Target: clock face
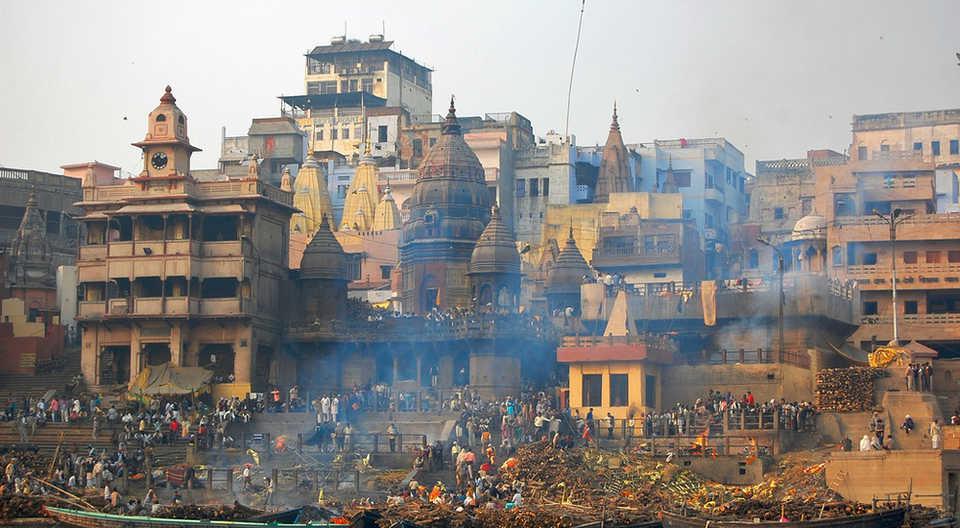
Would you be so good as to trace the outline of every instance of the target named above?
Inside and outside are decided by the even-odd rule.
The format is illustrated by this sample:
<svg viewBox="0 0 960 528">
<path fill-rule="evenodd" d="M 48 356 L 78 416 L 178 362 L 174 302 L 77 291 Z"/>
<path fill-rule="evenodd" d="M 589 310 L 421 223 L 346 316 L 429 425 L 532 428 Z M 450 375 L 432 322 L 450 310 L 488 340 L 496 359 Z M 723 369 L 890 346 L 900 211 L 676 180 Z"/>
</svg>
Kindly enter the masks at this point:
<svg viewBox="0 0 960 528">
<path fill-rule="evenodd" d="M 156 169 L 163 169 L 167 165 L 168 159 L 167 155 L 162 152 L 157 152 L 152 156 L 151 161 L 152 166 Z"/>
</svg>

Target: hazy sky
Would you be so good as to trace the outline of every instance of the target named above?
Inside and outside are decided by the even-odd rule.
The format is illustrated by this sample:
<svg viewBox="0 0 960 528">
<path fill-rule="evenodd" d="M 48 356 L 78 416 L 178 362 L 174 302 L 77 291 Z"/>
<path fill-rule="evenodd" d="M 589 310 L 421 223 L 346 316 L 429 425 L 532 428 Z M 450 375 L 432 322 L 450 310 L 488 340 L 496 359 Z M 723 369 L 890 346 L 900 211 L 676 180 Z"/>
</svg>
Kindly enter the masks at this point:
<svg viewBox="0 0 960 528">
<path fill-rule="evenodd" d="M 222 125 L 231 136 L 245 133 L 251 118 L 277 115 L 279 94 L 303 94 L 304 52 L 347 29 L 349 37 L 365 39 L 385 22 L 387 39 L 396 41 L 395 48 L 434 68 L 434 113 L 443 112 L 450 93 L 455 93 L 461 116 L 515 110 L 530 118 L 538 135 L 563 128 L 568 78 L 580 0 L 392 1 L 176 1 L 1 1 L 0 6 L 0 59 L 4 70 L 0 115 L 0 166 L 58 171 L 61 164 L 95 159 L 139 171 L 139 151 L 128 144 L 144 137 L 146 114 L 156 106 L 165 84 L 172 85 L 180 107 L 188 114 L 191 142 L 204 150 L 194 156 L 194 167 L 215 167 Z M 638 142 L 659 138 L 724 136 L 745 152 L 752 173 L 754 160 L 801 156 L 809 148 L 847 149 L 851 114 L 960 107 L 960 71 L 954 53 L 960 49 L 960 1 L 923 1 L 677 1 L 631 1 L 587 0 L 572 103 L 571 129 L 581 145 L 604 141 L 614 98 L 618 102 L 625 141 Z"/>
</svg>

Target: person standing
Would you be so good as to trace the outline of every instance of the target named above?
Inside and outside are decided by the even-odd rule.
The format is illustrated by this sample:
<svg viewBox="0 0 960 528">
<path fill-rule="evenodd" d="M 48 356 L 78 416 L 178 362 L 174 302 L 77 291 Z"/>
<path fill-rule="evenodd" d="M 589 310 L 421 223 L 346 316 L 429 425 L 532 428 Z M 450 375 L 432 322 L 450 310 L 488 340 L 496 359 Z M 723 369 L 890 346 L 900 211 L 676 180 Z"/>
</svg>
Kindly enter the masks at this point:
<svg viewBox="0 0 960 528">
<path fill-rule="evenodd" d="M 932 449 L 941 449 L 942 428 L 940 424 L 938 419 L 934 419 L 929 428 L 929 433 L 931 440 L 931 445 Z"/>
<path fill-rule="evenodd" d="M 265 500 L 264 505 L 273 505 L 274 484 L 272 480 L 268 477 L 264 477 L 264 484 Z"/>
<path fill-rule="evenodd" d="M 611 412 L 608 411 L 606 418 L 606 423 L 608 435 L 607 436 L 608 439 L 613 439 L 613 434 L 615 426 L 615 419 Z"/>
<path fill-rule="evenodd" d="M 911 363 L 906 367 L 905 372 L 905 378 L 906 386 L 908 391 L 914 391 L 913 376 L 914 365 Z"/>
<path fill-rule="evenodd" d="M 396 442 L 398 433 L 398 429 L 394 423 L 390 423 L 387 427 L 386 431 L 388 439 L 390 451 L 392 452 L 396 452 Z"/>
</svg>

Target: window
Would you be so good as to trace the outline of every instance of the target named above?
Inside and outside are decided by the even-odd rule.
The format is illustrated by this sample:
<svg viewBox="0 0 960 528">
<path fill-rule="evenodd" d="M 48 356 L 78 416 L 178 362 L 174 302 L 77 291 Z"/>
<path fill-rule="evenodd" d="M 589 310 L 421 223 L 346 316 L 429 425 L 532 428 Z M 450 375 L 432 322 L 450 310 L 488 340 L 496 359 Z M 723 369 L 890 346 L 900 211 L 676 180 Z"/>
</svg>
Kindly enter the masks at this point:
<svg viewBox="0 0 960 528">
<path fill-rule="evenodd" d="M 922 152 L 922 142 L 914 142 L 913 145 L 913 150 L 917 152 Z"/>
<path fill-rule="evenodd" d="M 345 93 L 349 91 L 349 84 L 347 80 L 342 80 L 340 83 L 340 91 L 341 93 Z"/>
<path fill-rule="evenodd" d="M 388 265 L 380 265 L 380 275 L 382 280 L 389 280 L 391 277 L 392 266 Z"/>
<path fill-rule="evenodd" d="M 342 129 L 342 140 L 346 140 L 350 139 L 350 129 L 346 127 Z"/>
<path fill-rule="evenodd" d="M 751 249 L 749 253 L 748 260 L 748 269 L 757 269 L 759 266 L 759 252 L 755 249 Z"/>
<path fill-rule="evenodd" d="M 337 92 L 337 81 L 321 81 L 319 87 L 319 92 L 321 95 L 326 94 L 333 94 Z"/>
<path fill-rule="evenodd" d="M 940 142 L 938 141 L 932 141 L 931 143 L 931 147 L 932 155 L 937 156 L 939 156 L 941 152 L 940 149 Z"/>
<path fill-rule="evenodd" d="M 878 315 L 878 306 L 876 301 L 863 301 L 863 307 L 862 311 L 863 315 Z"/>
<path fill-rule="evenodd" d="M 685 209 L 682 211 L 682 215 L 683 219 L 688 220 L 693 219 L 693 211 L 689 209 Z"/>
<path fill-rule="evenodd" d="M 774 217 L 776 220 L 780 220 L 784 218 L 784 212 L 783 208 L 779 207 L 775 207 L 777 208 L 774 208 Z"/>
<path fill-rule="evenodd" d="M 666 278 L 667 276 L 666 272 L 654 272 L 653 275 L 654 278 Z"/>
<path fill-rule="evenodd" d="M 835 216 L 855 216 L 853 195 L 846 193 L 841 194 L 839 193 L 834 196 L 834 208 Z"/>
<path fill-rule="evenodd" d="M 547 178 L 543 178 L 541 181 L 541 192 L 542 196 L 549 196 L 549 186 L 550 180 Z"/>
<path fill-rule="evenodd" d="M 582 375 L 582 407 L 600 407 L 602 404 L 601 400 L 602 396 L 602 375 L 596 374 Z"/>
<path fill-rule="evenodd" d="M 166 115 L 162 114 L 158 114 L 156 118 L 156 122 L 165 122 L 166 120 Z"/>
<path fill-rule="evenodd" d="M 515 193 L 517 197 L 521 197 L 525 196 L 526 180 L 518 179 L 516 182 L 516 193 Z"/>
<path fill-rule="evenodd" d="M 956 139 L 949 140 L 949 154 L 954 155 L 960 154 L 960 140 Z"/>
<path fill-rule="evenodd" d="M 610 407 L 624 407 L 628 406 L 629 393 L 628 376 L 627 374 L 610 374 Z"/>
<path fill-rule="evenodd" d="M 873 252 L 869 253 L 863 253 L 862 258 L 861 264 L 866 265 L 877 265 L 877 253 Z"/>
<path fill-rule="evenodd" d="M 904 314 L 918 314 L 918 302 L 914 300 L 910 301 L 904 301 Z"/>
<path fill-rule="evenodd" d="M 906 264 L 916 264 L 918 255 L 916 251 L 905 251 L 903 254 L 903 262 Z"/>
<path fill-rule="evenodd" d="M 888 144 L 881 144 L 880 149 L 881 152 L 889 152 L 890 150 L 890 145 Z"/>
<path fill-rule="evenodd" d="M 331 128 L 331 140 L 338 140 L 338 137 L 339 129 L 335 128 Z"/>
<path fill-rule="evenodd" d="M 414 139 L 412 142 L 413 152 L 415 157 L 422 157 L 423 153 L 423 143 L 421 139 Z"/>
<path fill-rule="evenodd" d="M 530 196 L 533 197 L 539 196 L 539 180 L 535 178 L 531 178 L 529 181 L 530 189 Z"/>
<path fill-rule="evenodd" d="M 705 213 L 705 227 L 708 228 L 714 228 L 714 218 L 711 214 L 707 213 Z"/>
<path fill-rule="evenodd" d="M 351 79 L 349 82 L 349 91 L 352 92 L 357 92 L 358 90 L 359 84 L 357 79 Z"/>
<path fill-rule="evenodd" d="M 378 134 L 377 139 L 378 143 L 384 143 L 388 141 L 388 126 L 384 125 L 380 125 L 378 128 Z"/>
<path fill-rule="evenodd" d="M 371 78 L 364 78 L 366 79 L 362 79 L 362 91 L 369 93 L 373 93 L 373 79 Z"/>
<path fill-rule="evenodd" d="M 347 185 L 338 185 L 337 190 L 337 196 L 340 200 L 345 198 L 347 193 L 348 187 Z"/>
<path fill-rule="evenodd" d="M 363 129 L 362 127 L 358 125 L 359 126 L 355 126 L 353 132 L 353 136 L 355 139 L 359 139 L 363 138 Z"/>
<path fill-rule="evenodd" d="M 657 407 L 656 390 L 657 380 L 656 376 L 647 374 L 644 379 L 644 398 L 643 405 L 648 407 L 655 408 Z"/>
<path fill-rule="evenodd" d="M 319 141 L 323 141 L 324 139 L 324 129 L 319 127 L 315 129 L 315 140 Z"/>
<path fill-rule="evenodd" d="M 831 250 L 832 262 L 833 266 L 843 266 L 842 255 L 842 250 L 841 246 L 833 246 Z"/>
<path fill-rule="evenodd" d="M 866 160 L 867 158 L 867 147 L 865 146 L 858 146 L 857 151 L 857 159 L 860 160 Z"/>
<path fill-rule="evenodd" d="M 812 198 L 801 198 L 801 214 L 804 216 L 811 214 L 812 210 Z"/>
<path fill-rule="evenodd" d="M 683 188 L 690 187 L 691 183 L 691 170 L 674 170 L 674 180 L 678 188 Z"/>
<path fill-rule="evenodd" d="M 929 264 L 935 263 L 939 263 L 941 259 L 941 251 L 927 251 L 925 255 L 925 262 Z"/>
<path fill-rule="evenodd" d="M 960 250 L 949 250 L 947 253 L 947 263 L 960 263 Z"/>
</svg>

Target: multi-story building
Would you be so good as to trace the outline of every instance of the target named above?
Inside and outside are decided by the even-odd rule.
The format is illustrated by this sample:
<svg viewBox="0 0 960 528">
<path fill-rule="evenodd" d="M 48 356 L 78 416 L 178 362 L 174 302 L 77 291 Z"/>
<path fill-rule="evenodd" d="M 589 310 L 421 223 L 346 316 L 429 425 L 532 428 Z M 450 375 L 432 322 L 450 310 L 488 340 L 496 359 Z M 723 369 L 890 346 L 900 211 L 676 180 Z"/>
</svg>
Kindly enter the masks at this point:
<svg viewBox="0 0 960 528">
<path fill-rule="evenodd" d="M 260 178 L 274 185 L 279 185 L 284 169 L 292 169 L 296 175 L 296 169 L 304 160 L 304 134 L 298 127 L 296 122 L 290 117 L 283 116 L 267 118 L 254 118 L 246 136 L 226 136 L 226 129 L 223 128 L 218 172 L 229 177 L 241 177 L 245 175 L 251 158 L 257 158 L 259 163 Z M 194 171 L 198 174 L 214 173 L 212 170 Z"/>
<path fill-rule="evenodd" d="M 82 373 L 90 385 L 132 382 L 144 366 L 169 363 L 173 366 L 208 367 L 218 380 L 235 380 L 233 384 L 218 385 L 217 392 L 238 394 L 264 388 L 281 335 L 281 290 L 287 278 L 288 235 L 293 196 L 259 179 L 258 165 L 252 162 L 243 178 L 221 177 L 211 180 L 196 179 L 191 171 L 190 155 L 198 149 L 190 144 L 186 119 L 168 87 L 159 104 L 149 115 L 146 138 L 134 145 L 143 150 L 144 168 L 136 178 L 101 183 L 91 176 L 83 180 L 80 202 L 82 233 L 77 265 L 80 291 L 78 320 L 82 327 Z"/>
<path fill-rule="evenodd" d="M 867 351 L 876 343 L 885 343 L 893 338 L 892 263 L 896 262 L 898 299 L 896 310 L 899 326 L 899 338 L 903 341 L 915 340 L 940 352 L 942 356 L 960 354 L 960 229 L 960 214 L 937 212 L 937 180 L 934 162 L 917 151 L 884 150 L 872 152 L 863 160 L 855 159 L 844 165 L 816 167 L 817 210 L 822 212 L 827 224 L 830 270 L 835 277 L 856 281 L 861 291 L 862 324 L 850 340 Z M 889 223 L 878 215 L 890 215 L 898 210 L 895 254 L 891 242 Z"/>
<path fill-rule="evenodd" d="M 641 168 L 637 191 L 662 192 L 667 173 L 672 171 L 675 184 L 683 198 L 683 218 L 693 221 L 702 235 L 707 275 L 714 277 L 725 276 L 730 255 L 730 235 L 733 227 L 746 218 L 748 201 L 746 191 L 746 183 L 749 177 L 744 168 L 744 157 L 742 152 L 724 138 L 660 140 L 631 147 L 641 156 Z"/>
<path fill-rule="evenodd" d="M 306 55 L 305 95 L 283 96 L 282 114 L 292 117 L 307 134 L 314 153 L 318 158 L 359 157 L 364 150 L 360 143 L 369 142 L 373 157 L 383 159 L 385 164 L 393 164 L 397 157 L 399 130 L 411 121 L 411 116 L 430 116 L 432 109 L 432 94 L 431 69 L 392 49 L 394 41 L 385 41 L 382 35 L 372 35 L 367 43 L 336 36 L 329 45 L 316 47 Z"/>
<path fill-rule="evenodd" d="M 367 43 L 341 36 L 334 37 L 328 45 L 317 46 L 306 55 L 305 88 L 307 95 L 353 94 L 363 92 L 384 100 L 388 106 L 401 107 L 415 115 L 432 113 L 432 69 L 392 49 L 394 42 L 385 40 L 383 35 L 371 35 Z"/>
<path fill-rule="evenodd" d="M 936 166 L 937 210 L 941 212 L 958 210 L 958 175 L 960 171 L 960 108 L 928 111 L 857 115 L 852 116 L 853 141 L 851 147 L 851 156 L 858 160 L 872 159 L 875 153 L 880 156 L 893 151 L 915 152 L 925 161 L 931 162 Z"/>
<path fill-rule="evenodd" d="M 830 150 L 810 150 L 805 158 L 773 160 L 757 160 L 756 165 L 756 174 L 748 183 L 749 209 L 747 219 L 732 233 L 731 254 L 740 256 L 729 261 L 731 274 L 749 277 L 762 276 L 776 270 L 775 253 L 757 239 L 761 238 L 776 245 L 790 241 L 794 227 L 800 219 L 816 212 L 822 215 L 824 211 L 815 211 L 815 167 L 843 164 L 847 161 L 846 155 Z"/>
</svg>

